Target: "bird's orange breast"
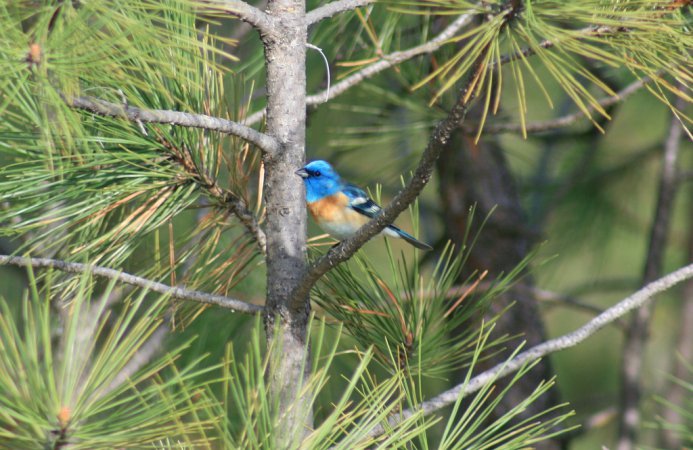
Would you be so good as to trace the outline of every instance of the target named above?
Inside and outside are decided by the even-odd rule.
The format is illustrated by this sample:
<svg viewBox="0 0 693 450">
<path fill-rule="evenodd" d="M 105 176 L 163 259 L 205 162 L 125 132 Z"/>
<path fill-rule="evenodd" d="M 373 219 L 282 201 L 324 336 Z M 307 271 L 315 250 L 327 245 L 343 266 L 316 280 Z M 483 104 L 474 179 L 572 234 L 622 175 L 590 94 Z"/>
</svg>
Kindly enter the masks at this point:
<svg viewBox="0 0 693 450">
<path fill-rule="evenodd" d="M 338 193 L 333 195 L 327 196 L 321 199 L 308 204 L 308 208 L 315 221 L 319 223 L 324 221 L 331 222 L 339 220 L 344 220 L 345 211 L 349 206 L 349 198 L 344 194 Z"/>
<path fill-rule="evenodd" d="M 355 211 L 349 206 L 350 200 L 344 193 L 338 193 L 307 204 L 308 208 L 313 218 L 318 225 L 334 237 L 341 239 L 351 236 L 355 231 L 368 221 L 367 217 Z"/>
</svg>

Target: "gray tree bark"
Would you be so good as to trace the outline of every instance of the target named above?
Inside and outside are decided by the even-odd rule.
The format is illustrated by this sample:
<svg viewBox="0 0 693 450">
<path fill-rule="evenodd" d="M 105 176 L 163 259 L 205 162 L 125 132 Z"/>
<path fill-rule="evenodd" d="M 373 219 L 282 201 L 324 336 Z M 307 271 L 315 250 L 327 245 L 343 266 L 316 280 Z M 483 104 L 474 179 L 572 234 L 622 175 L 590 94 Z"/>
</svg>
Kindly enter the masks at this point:
<svg viewBox="0 0 693 450">
<path fill-rule="evenodd" d="M 310 367 L 307 351 L 306 333 L 310 306 L 307 295 L 292 302 L 291 294 L 305 272 L 306 228 L 306 212 L 303 180 L 293 173 L 305 162 L 305 106 L 306 76 L 305 67 L 307 26 L 304 0 L 273 0 L 268 3 L 268 14 L 273 23 L 271 29 L 261 34 L 265 49 L 267 80 L 267 133 L 279 142 L 280 148 L 277 152 L 264 154 L 265 175 L 264 186 L 266 210 L 267 260 L 267 311 L 265 322 L 268 340 L 275 345 L 269 376 L 272 390 L 278 401 L 279 426 L 275 448 L 283 449 L 294 445 L 312 425 L 312 411 L 303 401 L 295 403 L 303 380 Z"/>
</svg>

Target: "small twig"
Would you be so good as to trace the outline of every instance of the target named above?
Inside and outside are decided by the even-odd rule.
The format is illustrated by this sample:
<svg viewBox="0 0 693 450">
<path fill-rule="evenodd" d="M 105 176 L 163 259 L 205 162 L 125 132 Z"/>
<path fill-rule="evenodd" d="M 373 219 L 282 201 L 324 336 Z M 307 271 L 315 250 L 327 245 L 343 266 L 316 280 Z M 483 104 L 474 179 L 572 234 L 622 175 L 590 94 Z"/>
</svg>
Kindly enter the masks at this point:
<svg viewBox="0 0 693 450">
<path fill-rule="evenodd" d="M 256 29 L 250 23 L 244 22 L 237 25 L 229 36 L 229 39 L 232 41 L 239 42 L 251 31 Z M 267 6 L 267 0 L 262 0 L 255 5 L 258 10 L 264 11 Z"/>
<path fill-rule="evenodd" d="M 129 274 L 113 269 L 103 267 L 46 258 L 37 258 L 0 255 L 0 265 L 12 265 L 25 267 L 30 266 L 36 268 L 51 268 L 70 273 L 83 273 L 88 272 L 94 275 L 120 281 L 124 283 L 139 287 L 170 296 L 175 299 L 192 301 L 204 304 L 215 305 L 234 311 L 252 314 L 263 312 L 265 307 L 222 296 L 177 287 L 173 287 L 141 277 Z"/>
<path fill-rule="evenodd" d="M 123 107 L 126 108 L 130 105 L 129 104 L 126 97 L 124 91 L 123 93 L 122 89 L 117 89 L 117 93 L 120 95 Z"/>
<path fill-rule="evenodd" d="M 571 125 L 586 116 L 586 111 L 577 111 L 577 112 L 553 119 L 545 121 L 535 122 L 526 124 L 525 129 L 527 133 L 538 133 L 564 127 Z M 609 96 L 602 99 L 597 102 L 601 107 L 609 107 L 625 99 L 652 81 L 651 77 L 644 77 L 641 79 L 637 80 L 630 84 L 620 91 L 614 96 Z M 484 134 L 496 134 L 506 132 L 522 132 L 522 125 L 514 123 L 499 123 L 486 125 L 483 130 Z M 476 134 L 478 131 L 478 124 L 468 124 L 464 127 L 464 131 L 469 134 Z M 587 105 L 587 111 L 591 113 L 597 111 L 594 105 Z"/>
<path fill-rule="evenodd" d="M 584 420 L 582 425 L 581 430 L 587 431 L 603 427 L 616 418 L 618 414 L 618 409 L 612 406 L 592 414 Z"/>
<path fill-rule="evenodd" d="M 575 331 L 551 340 L 547 341 L 521 353 L 509 361 L 500 364 L 474 377 L 466 383 L 462 383 L 421 404 L 417 408 L 404 410 L 397 416 L 389 419 L 389 423 L 393 426 L 420 411 L 427 415 L 454 403 L 461 397 L 463 398 L 477 391 L 490 382 L 516 372 L 530 362 L 555 352 L 576 346 L 581 343 L 612 322 L 630 312 L 645 305 L 655 296 L 686 280 L 693 278 L 693 263 L 679 269 L 649 284 L 605 311 Z M 384 432 L 383 427 L 379 427 L 370 432 L 371 437 L 378 436 Z"/>
<path fill-rule="evenodd" d="M 260 251 L 263 255 L 266 255 L 267 238 L 265 232 L 260 226 L 256 217 L 239 197 L 225 203 L 227 207 L 236 217 L 254 239 Z"/>
<path fill-rule="evenodd" d="M 73 108 L 87 111 L 102 116 L 122 118 L 137 123 L 156 123 L 198 128 L 237 136 L 255 145 L 266 153 L 273 154 L 279 151 L 280 145 L 273 137 L 242 124 L 221 118 L 204 115 L 168 110 L 154 110 L 137 108 L 127 105 L 120 105 L 91 97 L 71 97 L 63 96 L 63 99 L 68 106 Z"/>
<path fill-rule="evenodd" d="M 338 0 L 333 2 L 323 5 L 307 13 L 306 18 L 308 25 L 312 25 L 337 14 L 375 3 L 375 0 Z"/>
<path fill-rule="evenodd" d="M 568 444 L 567 443 L 580 436 L 583 436 L 592 430 L 602 428 L 614 421 L 618 414 L 618 409 L 613 406 L 609 407 L 591 414 L 587 417 L 580 421 L 581 422 L 580 426 L 564 433 L 561 436 L 561 442 Z"/>
<path fill-rule="evenodd" d="M 144 136 L 148 136 L 148 133 L 143 123 L 140 119 L 136 119 L 135 121 L 139 128 L 141 132 Z"/>
</svg>

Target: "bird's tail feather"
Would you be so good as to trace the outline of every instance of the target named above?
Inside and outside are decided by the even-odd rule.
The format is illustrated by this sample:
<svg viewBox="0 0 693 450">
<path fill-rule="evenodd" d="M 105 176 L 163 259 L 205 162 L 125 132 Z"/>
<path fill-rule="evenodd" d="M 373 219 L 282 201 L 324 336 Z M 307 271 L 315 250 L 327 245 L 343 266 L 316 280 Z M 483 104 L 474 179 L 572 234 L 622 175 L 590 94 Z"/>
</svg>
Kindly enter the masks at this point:
<svg viewBox="0 0 693 450">
<path fill-rule="evenodd" d="M 431 246 L 418 240 L 411 235 L 407 233 L 394 225 L 390 225 L 385 229 L 393 232 L 393 234 L 387 233 L 395 237 L 400 237 L 410 244 L 419 249 L 428 251 L 433 250 Z"/>
</svg>

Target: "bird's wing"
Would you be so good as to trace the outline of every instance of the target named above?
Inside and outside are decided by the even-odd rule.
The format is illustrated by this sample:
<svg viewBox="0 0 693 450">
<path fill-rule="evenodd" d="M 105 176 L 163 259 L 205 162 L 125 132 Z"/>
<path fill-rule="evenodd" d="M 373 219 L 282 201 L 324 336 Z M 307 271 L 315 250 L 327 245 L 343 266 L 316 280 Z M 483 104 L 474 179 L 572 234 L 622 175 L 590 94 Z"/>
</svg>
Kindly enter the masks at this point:
<svg viewBox="0 0 693 450">
<path fill-rule="evenodd" d="M 349 206 L 354 210 L 370 218 L 372 218 L 381 211 L 381 207 L 372 200 L 363 190 L 356 186 L 351 184 L 347 184 L 342 191 L 349 199 Z"/>
<path fill-rule="evenodd" d="M 348 184 L 343 187 L 342 192 L 349 198 L 349 207 L 359 213 L 369 218 L 375 217 L 382 209 L 379 205 L 374 202 L 364 191 L 355 185 Z M 432 250 L 431 246 L 418 240 L 394 225 L 390 224 L 382 231 L 389 236 L 402 238 L 406 241 L 417 248 L 425 250 Z"/>
</svg>

